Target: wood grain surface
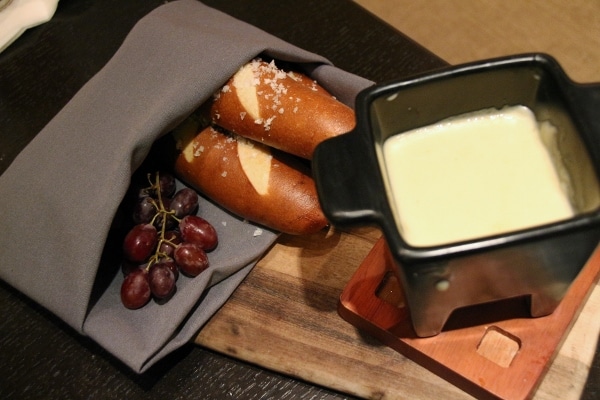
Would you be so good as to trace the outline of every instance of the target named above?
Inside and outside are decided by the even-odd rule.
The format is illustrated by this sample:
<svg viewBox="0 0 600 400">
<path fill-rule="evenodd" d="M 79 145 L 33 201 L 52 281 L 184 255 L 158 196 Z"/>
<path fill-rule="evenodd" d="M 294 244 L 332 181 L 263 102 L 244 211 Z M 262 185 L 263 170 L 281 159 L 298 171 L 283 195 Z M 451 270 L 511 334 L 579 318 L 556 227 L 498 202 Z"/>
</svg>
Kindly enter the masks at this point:
<svg viewBox="0 0 600 400">
<path fill-rule="evenodd" d="M 363 398 L 384 399 L 427 399 L 434 398 L 457 399 L 471 398 L 470 395 L 341 319 L 337 312 L 339 297 L 344 287 L 380 236 L 378 230 L 365 228 L 356 230 L 301 237 L 283 236 L 253 271 L 225 305 L 202 330 L 196 339 L 196 343 L 211 349 L 290 376 Z M 593 316 L 600 312 L 600 286 L 595 286 L 580 315 L 533 398 L 540 399 L 578 399 L 586 380 L 600 329 L 600 321 Z"/>
<path fill-rule="evenodd" d="M 503 0 L 463 0 L 457 1 L 435 0 L 354 0 L 359 4 L 449 63 L 456 64 L 494 57 L 527 52 L 545 52 L 554 56 L 573 80 L 581 82 L 600 82 L 600 2 L 596 0 Z"/>
<path fill-rule="evenodd" d="M 532 318 L 528 317 L 529 307 L 522 297 L 499 302 L 480 305 L 454 315 L 448 323 L 451 327 L 432 337 L 420 338 L 414 333 L 402 293 L 402 289 L 395 274 L 395 264 L 384 240 L 380 238 L 353 276 L 340 297 L 339 313 L 343 318 L 397 351 L 476 397 L 482 399 L 527 399 L 533 395 L 560 347 L 600 276 L 600 250 L 594 253 L 554 312 L 544 317 Z"/>
<path fill-rule="evenodd" d="M 360 229 L 347 232 L 331 232 L 325 236 L 295 237 L 283 236 L 249 276 L 224 307 L 200 333 L 196 340 L 198 344 L 266 368 L 360 397 L 386 399 L 471 398 L 466 393 L 342 320 L 336 311 L 340 293 L 380 235 L 376 229 Z M 546 52 L 556 57 L 573 79 L 582 82 L 600 81 L 600 3 L 581 0 L 569 2 L 557 0 L 524 2 L 513 0 L 501 2 L 468 0 L 453 2 L 442 0 L 411 1 L 407 0 L 355 0 L 361 5 L 451 64 L 510 54 L 535 51 Z M 595 285 L 579 316 L 535 394 L 536 399 L 578 399 L 585 384 L 600 332 L 600 287 Z"/>
</svg>

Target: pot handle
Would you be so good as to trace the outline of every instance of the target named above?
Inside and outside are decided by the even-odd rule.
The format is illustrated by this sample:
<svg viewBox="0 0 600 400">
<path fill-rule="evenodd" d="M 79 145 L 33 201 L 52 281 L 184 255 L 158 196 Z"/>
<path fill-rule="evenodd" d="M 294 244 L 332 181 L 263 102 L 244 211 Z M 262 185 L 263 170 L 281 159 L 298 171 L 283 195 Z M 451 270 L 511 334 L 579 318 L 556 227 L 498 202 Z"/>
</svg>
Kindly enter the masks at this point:
<svg viewBox="0 0 600 400">
<path fill-rule="evenodd" d="M 572 103 L 575 107 L 573 111 L 580 115 L 580 123 L 584 125 L 585 131 L 591 133 L 593 139 L 590 144 L 596 148 L 600 157 L 600 84 L 596 83 L 592 84 L 579 84 L 571 83 L 570 88 L 570 95 Z"/>
<path fill-rule="evenodd" d="M 366 135 L 354 131 L 326 140 L 318 145 L 313 155 L 312 167 L 313 175 L 322 209 L 328 220 L 335 225 L 343 226 L 362 225 L 374 223 L 381 219 L 382 206 L 387 207 L 384 191 L 375 155 Z"/>
</svg>

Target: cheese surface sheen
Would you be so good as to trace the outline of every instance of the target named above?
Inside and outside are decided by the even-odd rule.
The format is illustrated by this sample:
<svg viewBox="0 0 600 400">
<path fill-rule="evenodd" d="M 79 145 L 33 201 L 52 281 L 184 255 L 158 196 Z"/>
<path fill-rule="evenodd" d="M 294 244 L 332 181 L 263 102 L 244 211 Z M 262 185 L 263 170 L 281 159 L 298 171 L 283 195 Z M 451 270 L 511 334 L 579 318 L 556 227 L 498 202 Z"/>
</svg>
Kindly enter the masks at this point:
<svg viewBox="0 0 600 400">
<path fill-rule="evenodd" d="M 405 241 L 415 247 L 435 246 L 520 230 L 570 218 L 575 214 L 563 187 L 567 183 L 560 180 L 554 163 L 542 140 L 541 135 L 556 134 L 555 128 L 548 123 L 538 124 L 531 110 L 523 106 L 510 106 L 500 110 L 488 109 L 453 117 L 432 125 L 395 135 L 384 141 L 383 154 L 388 181 L 388 191 L 400 232 Z"/>
</svg>

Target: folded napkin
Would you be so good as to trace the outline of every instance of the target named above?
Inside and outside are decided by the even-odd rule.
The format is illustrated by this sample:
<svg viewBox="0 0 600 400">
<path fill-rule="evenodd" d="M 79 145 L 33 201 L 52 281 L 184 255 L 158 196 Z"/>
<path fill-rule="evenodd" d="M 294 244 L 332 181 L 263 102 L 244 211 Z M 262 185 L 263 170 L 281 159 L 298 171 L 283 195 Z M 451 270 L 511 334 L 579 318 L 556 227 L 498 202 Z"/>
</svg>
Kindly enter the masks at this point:
<svg viewBox="0 0 600 400">
<path fill-rule="evenodd" d="M 368 86 L 371 82 L 333 67 L 326 59 L 293 46 L 256 28 L 193 0 L 180 0 L 159 7 L 138 22 L 114 56 L 101 71 L 88 82 L 19 155 L 0 179 L 1 219 L 3 232 L 0 236 L 0 278 L 4 280 L 58 316 L 79 332 L 90 337 L 135 371 L 143 372 L 159 359 L 190 340 L 227 299 L 277 237 L 277 233 L 264 230 L 257 236 L 256 227 L 229 214 L 207 201 L 202 202 L 199 213 L 217 228 L 220 245 L 210 256 L 211 267 L 196 278 L 179 280 L 177 294 L 163 306 L 151 302 L 141 310 L 128 310 L 120 303 L 119 288 L 123 279 L 118 267 L 120 258 L 110 251 L 111 226 L 129 186 L 132 175 L 142 164 L 156 139 L 168 132 L 201 105 L 244 63 L 260 55 L 298 64 L 342 101 L 351 106 L 358 91 Z"/>
</svg>

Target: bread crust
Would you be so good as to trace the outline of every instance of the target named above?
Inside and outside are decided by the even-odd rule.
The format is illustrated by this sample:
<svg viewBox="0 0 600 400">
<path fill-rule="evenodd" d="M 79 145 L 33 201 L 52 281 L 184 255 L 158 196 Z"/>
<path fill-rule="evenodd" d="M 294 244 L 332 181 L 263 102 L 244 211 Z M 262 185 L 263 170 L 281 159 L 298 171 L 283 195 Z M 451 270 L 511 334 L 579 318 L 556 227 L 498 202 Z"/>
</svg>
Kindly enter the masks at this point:
<svg viewBox="0 0 600 400">
<path fill-rule="evenodd" d="M 240 69 L 215 96 L 209 110 L 212 122 L 232 132 L 291 154 L 310 160 L 314 150 L 319 143 L 328 138 L 349 132 L 355 127 L 354 110 L 338 101 L 313 80 L 303 74 L 295 72 L 284 72 L 276 67 L 273 62 L 269 63 L 254 59 Z M 248 107 L 249 103 L 257 101 L 257 107 Z M 250 94 L 254 90 L 255 98 Z"/>
<path fill-rule="evenodd" d="M 261 146 L 261 150 L 271 154 L 268 164 L 268 176 L 266 189 L 258 189 L 264 193 L 259 193 L 256 184 L 252 182 L 242 164 L 238 150 L 239 140 L 247 140 L 208 126 L 194 135 L 185 134 L 176 136 L 177 146 L 181 151 L 177 154 L 174 165 L 176 174 L 184 181 L 224 208 L 241 217 L 280 232 L 297 235 L 315 233 L 327 226 L 327 221 L 320 208 L 315 185 L 307 168 L 292 156 Z M 243 145 L 260 146 L 258 143 L 248 142 Z"/>
</svg>

